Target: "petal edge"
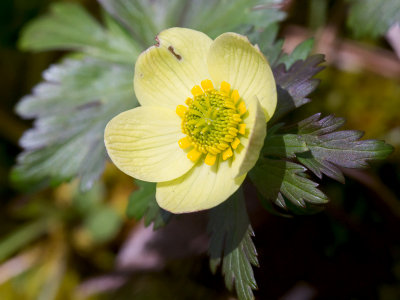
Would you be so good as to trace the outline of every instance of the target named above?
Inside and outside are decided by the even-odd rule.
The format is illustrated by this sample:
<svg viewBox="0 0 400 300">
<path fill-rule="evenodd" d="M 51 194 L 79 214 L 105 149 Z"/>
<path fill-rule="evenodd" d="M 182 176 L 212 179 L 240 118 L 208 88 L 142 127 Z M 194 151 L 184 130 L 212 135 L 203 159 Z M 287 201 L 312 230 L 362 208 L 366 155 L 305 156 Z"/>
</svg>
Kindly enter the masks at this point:
<svg viewBox="0 0 400 300">
<path fill-rule="evenodd" d="M 250 100 L 253 96 L 257 97 L 264 111 L 267 121 L 271 118 L 275 110 L 277 101 L 276 85 L 271 69 L 267 60 L 257 47 L 252 45 L 246 37 L 235 33 L 228 32 L 217 37 L 212 44 L 207 59 L 208 69 L 215 84 L 218 85 L 223 81 L 227 81 L 231 84 L 233 89 L 237 89 L 241 97 L 246 101 Z"/>
<path fill-rule="evenodd" d="M 174 112 L 168 109 L 160 107 L 140 107 L 126 111 L 116 116 L 107 124 L 104 135 L 104 140 L 108 154 L 113 162 L 120 170 L 129 175 L 140 180 L 153 182 L 168 181 L 179 177 L 185 173 L 193 167 L 194 163 L 187 159 L 185 151 L 179 148 L 178 141 L 185 136 L 181 133 L 180 124 L 181 120 Z"/>
</svg>

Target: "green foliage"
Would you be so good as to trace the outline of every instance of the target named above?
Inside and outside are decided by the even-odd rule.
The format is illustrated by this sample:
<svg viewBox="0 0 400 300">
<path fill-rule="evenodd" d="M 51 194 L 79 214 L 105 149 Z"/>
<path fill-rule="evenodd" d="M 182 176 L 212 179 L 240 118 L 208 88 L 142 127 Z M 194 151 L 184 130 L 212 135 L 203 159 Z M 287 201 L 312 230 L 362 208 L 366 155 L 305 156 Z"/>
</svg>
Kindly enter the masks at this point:
<svg viewBox="0 0 400 300">
<path fill-rule="evenodd" d="M 277 86 L 278 98 L 277 108 L 272 118 L 268 123 L 272 124 L 276 122 L 289 112 L 311 101 L 306 97 L 319 85 L 319 80 L 311 78 L 323 69 L 323 67 L 319 66 L 324 60 L 324 56 L 319 54 L 308 57 L 306 60 L 298 60 L 287 70 L 284 64 L 280 64 L 273 68 L 274 75 Z M 296 53 L 303 55 L 303 50 L 300 50 Z"/>
<path fill-rule="evenodd" d="M 234 284 L 238 296 L 240 300 L 249 299 L 254 299 L 252 289 L 256 289 L 257 285 L 253 274 L 252 265 L 258 266 L 257 253 L 251 238 L 254 234 L 250 225 L 246 209 L 243 193 L 241 189 L 237 192 L 226 201 L 210 211 L 210 218 L 208 230 L 211 235 L 209 249 L 211 270 L 215 273 L 218 266 L 222 264 L 222 272 L 225 277 L 225 283 L 228 289 L 232 289 Z"/>
<path fill-rule="evenodd" d="M 385 34 L 388 29 L 395 23 L 400 21 L 400 1 L 396 0 L 347 0 L 350 4 L 349 15 L 347 21 L 348 26 L 352 29 L 355 35 L 359 37 L 364 36 L 377 37 Z"/>
<path fill-rule="evenodd" d="M 87 58 L 82 60 L 66 60 L 60 64 L 50 67 L 44 74 L 44 82 L 35 87 L 32 95 L 27 96 L 17 105 L 17 113 L 24 118 L 36 118 L 33 128 L 27 131 L 20 140 L 21 146 L 25 149 L 23 153 L 19 155 L 13 174 L 14 181 L 21 185 L 29 185 L 33 187 L 49 181 L 54 184 L 80 176 L 82 189 L 89 189 L 102 172 L 106 156 L 106 152 L 103 140 L 103 132 L 108 121 L 114 116 L 120 112 L 136 106 L 137 102 L 133 95 L 131 78 L 132 74 L 131 68 L 120 65 L 116 65 L 94 59 Z"/>
<path fill-rule="evenodd" d="M 214 38 L 223 32 L 234 31 L 238 32 L 240 28 L 245 29 L 249 27 L 263 28 L 284 18 L 285 14 L 273 7 L 283 1 L 263 0 L 264 1 L 250 0 L 219 1 L 213 0 L 200 1 L 188 0 L 180 0 L 166 1 L 158 0 L 150 2 L 143 0 L 98 0 L 106 10 L 128 28 L 137 41 L 146 47 L 154 43 L 154 37 L 162 30 L 175 26 L 192 28 L 203 32 Z M 252 8 L 258 4 L 258 9 Z"/>
<path fill-rule="evenodd" d="M 279 27 L 277 23 L 272 23 L 263 30 L 259 31 L 254 30 L 248 33 L 248 37 L 251 42 L 258 45 L 261 51 L 265 56 L 269 62 L 271 66 L 277 65 L 279 57 L 282 55 L 282 47 L 284 41 L 281 39 L 277 40 L 278 30 L 279 32 Z"/>
<path fill-rule="evenodd" d="M 90 212 L 86 218 L 84 226 L 88 231 L 93 239 L 96 243 L 102 243 L 111 240 L 118 232 L 122 224 L 122 219 L 117 212 L 109 207 L 105 206 L 101 206 L 96 209 Z"/>
<path fill-rule="evenodd" d="M 364 168 L 368 167 L 368 161 L 379 160 L 384 159 L 393 152 L 393 147 L 382 141 L 374 140 L 359 140 L 363 134 L 362 132 L 353 130 L 339 131 L 335 131 L 344 124 L 344 119 L 330 116 L 320 119 L 320 114 L 316 114 L 298 123 L 295 129 L 290 130 L 301 136 L 301 138 L 306 144 L 309 151 L 297 155 L 299 161 L 317 176 L 321 178 L 323 174 L 344 183 L 344 178 L 342 173 L 338 167 L 355 168 Z"/>
<path fill-rule="evenodd" d="M 314 45 L 314 38 L 310 38 L 297 45 L 296 48 L 289 54 L 291 55 L 285 54 L 281 55 L 279 59 L 279 63 L 284 63 L 286 67 L 286 69 L 290 69 L 290 68 L 295 62 L 300 61 L 305 61 L 309 55 Z"/>
<path fill-rule="evenodd" d="M 136 185 L 138 186 L 138 190 L 134 191 L 129 198 L 129 201 L 126 214 L 130 218 L 134 218 L 138 220 L 144 218 L 145 227 L 153 223 L 153 229 L 155 230 L 167 224 L 167 223 L 172 216 L 172 214 L 166 211 L 159 207 L 155 199 L 156 185 L 155 183 L 141 181 L 139 180 L 135 180 Z"/>
<path fill-rule="evenodd" d="M 114 62 L 128 64 L 132 64 L 133 59 L 138 56 L 142 49 L 128 34 L 124 29 L 108 16 L 105 17 L 107 27 L 105 29 L 79 5 L 71 3 L 55 3 L 51 8 L 49 14 L 33 21 L 23 30 L 19 44 L 22 49 L 26 50 L 41 51 L 46 50 L 61 49 L 79 51 L 91 56 Z"/>
<path fill-rule="evenodd" d="M 317 205 L 324 204 L 328 202 L 326 195 L 316 188 L 318 184 L 307 178 L 305 173 L 306 168 L 296 163 L 282 160 L 263 158 L 250 173 L 250 177 L 260 193 L 263 196 L 277 205 L 282 208 L 287 209 L 287 200 L 289 200 L 292 204 L 301 208 L 307 208 L 307 204 L 312 204 Z"/>
<path fill-rule="evenodd" d="M 46 232 L 49 225 L 48 220 L 39 219 L 24 225 L 17 229 L 1 240 L 0 245 L 0 262 L 2 262 L 11 255 L 40 237 Z"/>
<path fill-rule="evenodd" d="M 309 179 L 305 172 L 309 170 L 321 179 L 323 174 L 344 183 L 344 177 L 339 167 L 356 168 L 366 168 L 369 161 L 384 159 L 393 151 L 393 147 L 381 141 L 373 140 L 359 140 L 363 133 L 353 130 L 337 131 L 344 123 L 344 119 L 331 116 L 320 119 L 320 114 L 317 114 L 292 126 L 283 129 L 280 123 L 269 130 L 262 152 L 262 157 L 250 174 L 251 179 L 263 197 L 284 209 L 290 209 L 297 213 L 313 212 L 318 205 L 328 202 L 326 195 L 316 188 L 318 184 Z M 265 208 L 270 209 L 269 205 L 263 201 Z M 295 160 L 297 159 L 299 163 L 287 159 Z"/>
<path fill-rule="evenodd" d="M 264 156 L 272 157 L 289 158 L 294 158 L 296 155 L 296 153 L 304 152 L 308 150 L 307 146 L 305 142 L 300 135 L 292 134 L 287 134 L 283 135 L 275 134 L 276 132 L 283 124 L 278 124 L 270 129 L 269 129 L 267 138 L 265 140 L 264 146 L 262 152 Z"/>
<path fill-rule="evenodd" d="M 313 39 L 305 40 L 290 54 L 281 53 L 283 41 L 276 39 L 279 29 L 277 22 L 284 18 L 285 13 L 275 8 L 284 1 L 268 0 L 199 1 L 193 0 L 154 1 L 140 0 L 98 0 L 105 10 L 103 26 L 78 5 L 70 3 L 54 4 L 47 15 L 30 23 L 23 32 L 20 41 L 21 49 L 37 51 L 59 49 L 75 51 L 74 55 L 44 72 L 44 81 L 35 87 L 31 95 L 24 97 L 17 107 L 17 113 L 24 118 L 35 119 L 34 126 L 23 135 L 20 142 L 25 151 L 19 156 L 13 175 L 14 183 L 32 189 L 49 184 L 56 184 L 79 177 L 81 190 L 89 190 L 101 174 L 107 157 L 103 141 L 104 128 L 108 121 L 117 114 L 138 105 L 132 89 L 133 65 L 139 53 L 153 43 L 156 34 L 167 27 L 180 26 L 200 30 L 213 37 L 229 30 L 247 34 L 253 43 L 257 43 L 273 68 L 278 94 L 278 107 L 268 126 L 268 133 L 258 163 L 248 175 L 258 190 L 263 206 L 274 213 L 281 215 L 284 210 L 300 214 L 312 213 L 320 209 L 328 200 L 311 176 L 321 178 L 323 174 L 341 182 L 345 180 L 339 167 L 364 168 L 370 160 L 385 159 L 394 149 L 383 142 L 372 140 L 360 141 L 362 134 L 357 131 L 337 131 L 344 123 L 343 119 L 330 116 L 321 119 L 317 114 L 290 127 L 283 127 L 282 118 L 288 113 L 309 102 L 308 96 L 320 82 L 312 77 L 322 70 L 323 55 L 309 55 L 313 45 Z M 243 194 L 240 190 L 228 200 L 210 211 L 210 267 L 214 273 L 221 264 L 226 286 L 231 290 L 235 286 L 239 299 L 254 299 L 252 290 L 257 288 L 251 265 L 258 266 L 257 254 L 252 239 L 253 233 L 246 210 Z M 103 243 L 116 235 L 122 224 L 122 217 L 109 206 L 99 201 L 100 194 L 88 192 L 75 197 L 73 207 L 83 218 L 83 227 L 95 243 Z M 350 0 L 351 4 L 349 24 L 358 35 L 380 35 L 400 17 L 399 4 L 394 0 L 382 2 Z M 153 223 L 154 230 L 165 225 L 173 215 L 159 207 L 155 198 L 156 184 L 136 180 L 138 189 L 131 194 L 126 212 L 129 218 L 143 219 L 146 226 Z M 48 219 L 40 222 L 29 222 L 0 243 L 0 259 L 6 258 L 44 233 Z M 376 14 L 377 4 L 383 14 Z"/>
<path fill-rule="evenodd" d="M 78 176 L 81 180 L 82 190 L 89 189 L 102 172 L 106 155 L 103 143 L 103 130 L 108 121 L 120 112 L 137 106 L 132 87 L 133 67 L 134 60 L 142 49 L 151 42 L 158 31 L 168 27 L 179 25 L 175 14 L 178 7 L 185 10 L 185 16 L 196 10 L 197 2 L 183 1 L 177 0 L 173 3 L 158 1 L 149 6 L 141 0 L 129 1 L 101 1 L 101 5 L 133 33 L 133 38 L 119 24 L 105 13 L 105 29 L 79 5 L 70 3 L 59 3 L 52 6 L 49 14 L 30 23 L 23 32 L 19 43 L 23 49 L 37 51 L 55 49 L 67 49 L 85 53 L 83 60 L 67 60 L 58 65 L 52 67 L 44 73 L 45 82 L 35 87 L 32 95 L 26 97 L 18 104 L 17 111 L 21 117 L 36 119 L 34 128 L 27 131 L 20 142 L 25 151 L 19 156 L 12 177 L 14 182 L 19 186 L 32 189 L 49 184 L 56 184 Z M 188 27 L 198 27 L 209 23 L 214 19 L 215 23 L 208 31 L 217 28 L 220 32 L 232 30 L 241 24 L 255 21 L 254 14 L 264 18 L 272 14 L 264 26 L 283 18 L 284 14 L 273 9 L 264 9 L 253 11 L 247 1 L 240 0 L 225 2 L 209 0 L 201 5 L 209 11 L 208 22 L 201 22 L 197 13 L 183 23 Z M 246 13 L 233 23 L 229 15 L 245 8 Z M 225 17 L 219 16 L 223 11 Z M 264 4 L 273 3 L 267 0 Z"/>
<path fill-rule="evenodd" d="M 306 60 L 310 53 L 313 47 L 314 43 L 313 37 L 302 42 L 289 54 L 282 52 L 283 40 L 281 39 L 277 39 L 279 28 L 278 23 L 274 22 L 269 24 L 261 30 L 252 30 L 248 35 L 251 42 L 258 45 L 263 54 L 265 55 L 269 62 L 271 66 L 275 68 L 280 64 L 284 64 L 287 70 L 296 62 L 300 60 Z M 321 70 L 317 70 L 313 75 L 314 75 Z"/>
<path fill-rule="evenodd" d="M 281 0 L 276 1 L 272 0 L 242 0 L 230 1 L 226 0 L 222 1 L 211 0 L 203 1 L 196 1 L 192 0 L 187 2 L 188 8 L 183 19 L 182 25 L 185 27 L 190 27 L 207 33 L 213 38 L 222 33 L 232 31 L 245 33 L 241 30 L 251 27 L 257 30 L 264 28 L 271 24 L 276 23 L 285 17 L 285 13 L 275 8 L 283 1 Z"/>
</svg>

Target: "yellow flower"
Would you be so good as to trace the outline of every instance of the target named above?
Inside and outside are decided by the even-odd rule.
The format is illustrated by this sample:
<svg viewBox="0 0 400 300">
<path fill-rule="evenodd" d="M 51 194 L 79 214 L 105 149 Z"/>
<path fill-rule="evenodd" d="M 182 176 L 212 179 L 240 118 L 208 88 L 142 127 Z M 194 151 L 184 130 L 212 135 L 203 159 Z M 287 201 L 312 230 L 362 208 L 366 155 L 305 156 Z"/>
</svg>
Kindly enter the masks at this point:
<svg viewBox="0 0 400 300">
<path fill-rule="evenodd" d="M 171 28 L 160 33 L 157 38 L 157 44 L 144 51 L 139 57 L 135 66 L 134 89 L 141 106 L 122 113 L 112 119 L 105 128 L 105 144 L 110 158 L 118 168 L 130 176 L 144 181 L 157 182 L 156 199 L 160 207 L 175 213 L 191 212 L 211 208 L 223 202 L 239 188 L 245 178 L 247 173 L 256 163 L 266 135 L 266 122 L 271 118 L 276 106 L 276 90 L 274 78 L 268 63 L 257 47 L 250 44 L 247 38 L 235 33 L 225 33 L 213 40 L 201 32 L 183 28 Z"/>
</svg>

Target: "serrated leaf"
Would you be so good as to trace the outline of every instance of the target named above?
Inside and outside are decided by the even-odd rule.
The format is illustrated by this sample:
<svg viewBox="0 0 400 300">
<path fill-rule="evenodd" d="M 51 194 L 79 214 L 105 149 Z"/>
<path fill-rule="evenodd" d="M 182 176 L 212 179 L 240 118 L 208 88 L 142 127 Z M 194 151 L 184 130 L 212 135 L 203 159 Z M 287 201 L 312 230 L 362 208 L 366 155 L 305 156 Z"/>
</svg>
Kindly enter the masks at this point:
<svg viewBox="0 0 400 300">
<path fill-rule="evenodd" d="M 285 13 L 277 9 L 282 1 L 270 0 L 259 1 L 257 0 L 241 0 L 219 1 L 214 0 L 196 1 L 188 1 L 188 8 L 183 17 L 183 25 L 207 33 L 210 37 L 214 38 L 223 33 L 231 31 L 244 33 L 240 28 L 244 29 L 249 26 L 253 27 L 257 30 L 268 26 L 284 19 Z"/>
<path fill-rule="evenodd" d="M 369 161 L 384 159 L 393 152 L 393 147 L 387 144 L 383 141 L 375 140 L 358 140 L 363 136 L 362 132 L 354 130 L 335 131 L 344 124 L 344 119 L 335 117 L 331 115 L 320 119 L 320 114 L 316 114 L 298 123 L 297 127 L 294 131 L 302 137 L 310 151 L 297 155 L 299 161 L 303 164 L 319 178 L 324 174 L 340 182 L 344 181 L 343 175 L 338 167 L 355 168 L 367 168 Z"/>
<path fill-rule="evenodd" d="M 222 272 L 225 277 L 225 283 L 228 289 L 232 290 L 234 284 L 239 300 L 255 299 L 251 290 L 258 288 L 252 271 L 252 265 L 258 266 L 257 253 L 251 238 L 254 234 L 250 225 L 247 213 L 242 190 L 240 189 L 226 201 L 210 211 L 210 220 L 208 226 L 208 231 L 211 235 L 209 248 L 210 258 L 210 266 L 213 273 L 215 273 L 218 266 L 222 263 Z"/>
<path fill-rule="evenodd" d="M 276 38 L 278 34 L 279 29 L 279 25 L 277 23 L 273 23 L 261 31 L 259 30 L 254 30 L 248 34 L 249 39 L 253 44 L 257 44 L 260 48 L 261 52 L 265 55 L 268 61 L 271 66 L 275 66 L 278 59 L 282 53 L 282 47 L 284 42 L 283 38 L 278 40 Z"/>
<path fill-rule="evenodd" d="M 165 9 L 168 2 L 161 3 L 161 1 L 155 1 L 151 2 L 142 0 L 98 0 L 99 2 L 107 12 L 118 20 L 127 27 L 127 28 L 142 45 L 146 47 L 154 43 L 154 37 L 161 30 L 172 26 L 163 27 L 164 20 L 163 16 L 167 13 Z M 173 4 L 178 1 L 183 4 L 184 0 L 172 0 Z M 170 6 L 174 6 L 171 2 Z"/>
<path fill-rule="evenodd" d="M 285 13 L 275 8 L 280 4 L 281 0 L 266 0 L 262 1 L 252 0 L 232 0 L 226 1 L 207 0 L 203 1 L 187 0 L 176 0 L 170 1 L 156 0 L 151 2 L 142 0 L 99 0 L 102 6 L 112 15 L 127 27 L 137 39 L 141 41 L 143 45 L 147 46 L 154 43 L 154 38 L 161 30 L 175 26 L 191 28 L 204 32 L 213 38 L 224 32 L 233 31 L 240 32 L 244 25 L 249 25 L 258 27 L 265 27 L 284 18 Z M 259 5 L 257 9 L 253 9 L 255 5 Z"/>
<path fill-rule="evenodd" d="M 134 191 L 130 196 L 126 213 L 129 218 L 134 218 L 138 220 L 144 217 L 144 221 L 145 227 L 154 222 L 153 228 L 154 230 L 166 225 L 169 220 L 173 215 L 159 207 L 155 199 L 156 185 L 155 183 L 141 181 L 139 180 L 135 180 L 135 184 L 138 186 L 138 190 Z"/>
<path fill-rule="evenodd" d="M 79 51 L 95 57 L 114 62 L 131 64 L 141 51 L 143 49 L 116 23 L 109 16 L 105 16 L 107 28 L 103 28 L 99 23 L 78 4 L 70 3 L 56 3 L 52 5 L 49 13 L 31 22 L 24 28 L 18 45 L 25 50 L 41 51 L 46 50 L 61 49 Z"/>
<path fill-rule="evenodd" d="M 292 158 L 296 157 L 296 153 L 308 151 L 307 145 L 300 135 L 294 134 L 277 135 L 269 133 L 268 134 L 264 142 L 264 146 L 261 153 L 265 156 L 273 157 L 288 158 Z"/>
<path fill-rule="evenodd" d="M 324 60 L 324 56 L 320 54 L 308 57 L 305 61 L 300 60 L 296 61 L 287 71 L 284 64 L 280 64 L 273 68 L 274 75 L 277 86 L 278 98 L 277 107 L 272 119 L 269 121 L 271 125 L 276 122 L 286 114 L 294 109 L 303 105 L 311 101 L 306 97 L 318 86 L 319 80 L 311 78 L 323 69 L 323 67 L 319 66 Z"/>
<path fill-rule="evenodd" d="M 400 22 L 400 1 L 396 0 L 386 0 L 382 1 L 374 0 L 347 0 L 350 4 L 349 15 L 347 21 L 348 26 L 352 29 L 355 35 L 359 37 L 364 36 L 377 37 L 386 33 L 391 26 L 397 22 Z"/>
<path fill-rule="evenodd" d="M 17 165 L 13 171 L 12 177 L 16 183 L 33 187 L 44 182 L 56 184 L 75 177 L 80 177 L 81 181 L 80 185 L 83 190 L 89 189 L 102 172 L 107 157 L 103 140 L 104 128 L 109 120 L 122 111 L 135 107 L 138 103 L 134 96 L 132 85 L 133 70 L 126 66 L 112 64 L 94 59 L 87 58 L 83 60 L 66 60 L 60 64 L 51 66 L 43 75 L 45 81 L 35 87 L 32 94 L 24 97 L 17 106 L 17 113 L 24 118 L 35 118 L 34 127 L 24 133 L 19 143 L 25 150 L 17 157 Z"/>
<path fill-rule="evenodd" d="M 305 173 L 306 168 L 296 163 L 282 160 L 266 158 L 262 158 L 257 165 L 253 168 L 249 174 L 252 181 L 263 196 L 280 207 L 286 209 L 287 205 L 285 198 L 295 206 L 306 209 L 308 204 L 318 205 L 327 203 L 329 198 L 317 188 L 318 184 L 307 178 Z"/>
<path fill-rule="evenodd" d="M 285 64 L 286 68 L 286 69 L 290 69 L 291 66 L 297 61 L 305 61 L 309 55 L 313 47 L 314 43 L 314 38 L 310 38 L 297 45 L 296 47 L 289 55 L 285 53 L 284 55 L 280 56 L 279 61 L 277 62 Z"/>
</svg>

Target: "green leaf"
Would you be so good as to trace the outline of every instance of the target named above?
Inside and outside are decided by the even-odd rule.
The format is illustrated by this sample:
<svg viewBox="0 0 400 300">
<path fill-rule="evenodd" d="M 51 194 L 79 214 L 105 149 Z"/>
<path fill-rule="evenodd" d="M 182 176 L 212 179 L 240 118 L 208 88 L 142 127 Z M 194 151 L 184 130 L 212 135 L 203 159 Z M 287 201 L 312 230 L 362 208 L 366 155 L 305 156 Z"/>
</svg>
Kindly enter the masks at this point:
<svg viewBox="0 0 400 300">
<path fill-rule="evenodd" d="M 347 21 L 348 26 L 352 29 L 355 35 L 359 37 L 364 36 L 377 37 L 385 34 L 392 25 L 400 21 L 400 1 L 396 0 L 386 0 L 382 1 L 374 0 L 347 0 L 350 4 L 349 15 Z"/>
<path fill-rule="evenodd" d="M 121 227 L 122 223 L 122 219 L 120 216 L 113 208 L 106 205 L 102 205 L 95 210 L 90 213 L 85 221 L 85 228 L 90 232 L 91 236 L 96 243 L 103 243 L 108 241 L 114 237 L 118 232 Z"/>
<path fill-rule="evenodd" d="M 199 1 L 188 1 L 188 8 L 183 17 L 183 23 L 184 27 L 190 27 L 206 33 L 213 38 L 224 32 L 232 31 L 244 33 L 240 28 L 245 29 L 250 26 L 257 30 L 264 28 L 272 24 L 282 20 L 285 16 L 284 12 L 278 10 L 277 8 L 282 1 L 266 0 L 262 1 L 252 0 L 243 0 L 217 1 L 213 0 Z"/>
<path fill-rule="evenodd" d="M 24 133 L 19 143 L 25 150 L 17 157 L 17 165 L 12 172 L 12 178 L 17 185 L 27 186 L 31 188 L 50 183 L 56 184 L 78 176 L 81 180 L 80 185 L 83 191 L 89 189 L 102 172 L 107 157 L 103 139 L 104 129 L 108 121 L 118 113 L 138 105 L 137 101 L 134 96 L 132 85 L 133 72 L 132 67 L 112 64 L 94 59 L 87 58 L 82 60 L 66 60 L 60 64 L 52 66 L 43 74 L 45 81 L 35 87 L 32 94 L 24 97 L 17 106 L 17 113 L 24 118 L 35 118 L 34 127 Z"/>
<path fill-rule="evenodd" d="M 311 101 L 306 97 L 318 86 L 319 80 L 311 78 L 324 68 L 318 65 L 324 61 L 324 56 L 319 54 L 308 57 L 305 61 L 300 60 L 296 61 L 287 71 L 284 64 L 280 64 L 273 68 L 274 77 L 277 85 L 278 99 L 276 110 L 272 118 L 269 122 L 271 124 L 275 123 L 289 112 Z"/>
<path fill-rule="evenodd" d="M 25 50 L 41 51 L 45 50 L 62 49 L 83 52 L 91 56 L 114 62 L 131 64 L 142 50 L 127 32 L 108 16 L 105 17 L 107 29 L 104 28 L 79 5 L 71 3 L 56 3 L 51 6 L 50 13 L 42 17 L 31 22 L 23 31 L 18 45 Z"/>
<path fill-rule="evenodd" d="M 208 231 L 211 235 L 209 248 L 210 258 L 210 266 L 213 273 L 215 273 L 218 266 L 222 263 L 222 272 L 225 277 L 225 283 L 228 289 L 232 290 L 234 283 L 239 300 L 255 299 L 251 289 L 256 289 L 257 285 L 253 274 L 252 265 L 258 266 L 257 253 L 251 238 L 254 234 L 250 225 L 247 213 L 242 190 L 240 189 L 236 193 L 223 203 L 210 211 L 210 220 L 208 226 Z"/>
<path fill-rule="evenodd" d="M 266 57 L 268 61 L 271 66 L 275 66 L 277 63 L 279 58 L 282 54 L 282 47 L 284 42 L 283 39 L 276 40 L 278 33 L 279 29 L 279 25 L 277 23 L 273 23 L 261 31 L 259 30 L 254 30 L 248 34 L 249 39 L 253 44 L 257 44 L 262 52 Z"/>
<path fill-rule="evenodd" d="M 294 134 L 286 134 L 282 135 L 276 134 L 271 133 L 270 129 L 264 142 L 264 146 L 262 152 L 264 156 L 284 158 L 295 158 L 297 153 L 308 151 L 308 148 L 305 142 L 300 135 Z"/>
<path fill-rule="evenodd" d="M 285 17 L 285 13 L 275 8 L 283 1 L 279 0 L 266 0 L 262 1 L 254 0 L 225 0 L 221 1 L 211 0 L 198 1 L 192 0 L 175 0 L 171 1 L 157 0 L 149 2 L 142 0 L 99 0 L 100 4 L 112 15 L 128 28 L 135 38 L 140 41 L 146 47 L 154 43 L 154 37 L 162 30 L 175 26 L 191 28 L 204 32 L 213 38 L 224 32 L 232 31 L 245 33 L 240 30 L 252 26 L 256 28 L 264 27 L 281 20 Z"/>
<path fill-rule="evenodd" d="M 162 1 L 156 1 L 150 2 L 142 0 L 99 0 L 99 2 L 107 12 L 119 21 L 132 33 L 136 40 L 140 42 L 143 47 L 147 47 L 153 43 L 154 43 L 154 38 L 158 32 L 172 26 L 164 27 L 164 17 L 166 13 L 165 9 L 168 2 L 166 1 L 160 2 Z M 184 0 L 173 0 L 174 3 L 178 1 L 183 4 Z M 172 3 L 170 7 L 174 6 Z M 164 8 L 164 10 L 160 9 Z"/>
<path fill-rule="evenodd" d="M 296 163 L 282 160 L 266 158 L 262 158 L 257 165 L 253 168 L 249 174 L 252 181 L 255 185 L 262 196 L 273 202 L 280 207 L 284 209 L 288 209 L 288 201 L 296 207 L 305 209 L 311 205 L 319 205 L 327 203 L 329 198 L 317 188 L 318 184 L 307 178 L 305 173 L 306 168 Z"/>
<path fill-rule="evenodd" d="M 2 238 L 0 244 L 0 261 L 4 260 L 15 253 L 17 251 L 26 246 L 33 241 L 41 236 L 46 233 L 49 227 L 49 219 L 41 219 L 22 226 L 7 236 Z"/>
<path fill-rule="evenodd" d="M 136 179 L 135 182 L 139 189 L 135 191 L 130 195 L 127 210 L 127 216 L 130 218 L 134 218 L 138 220 L 144 217 L 144 222 L 145 226 L 147 226 L 154 222 L 153 229 L 155 230 L 167 224 L 169 220 L 172 216 L 172 214 L 159 207 L 155 199 L 156 185 L 155 183 L 141 181 Z"/>
<path fill-rule="evenodd" d="M 297 60 L 305 61 L 306 59 L 309 55 L 313 47 L 314 43 L 314 38 L 309 38 L 301 43 L 294 49 L 290 55 L 286 54 L 282 55 L 279 60 L 279 63 L 284 63 L 286 67 L 286 69 L 290 69 L 290 68 Z"/>
<path fill-rule="evenodd" d="M 296 124 L 296 128 L 290 131 L 301 136 L 310 151 L 296 155 L 298 160 L 317 176 L 321 179 L 322 173 L 340 182 L 344 182 L 344 178 L 342 173 L 338 167 L 355 168 L 367 168 L 369 161 L 384 159 L 393 152 L 394 148 L 383 141 L 375 140 L 359 140 L 364 133 L 355 130 L 335 131 L 344 124 L 344 119 L 335 117 L 331 115 L 324 118 L 320 119 L 320 114 L 316 114 Z"/>
<path fill-rule="evenodd" d="M 293 216 L 289 214 L 289 213 L 281 211 L 271 200 L 267 199 L 259 193 L 258 192 L 258 197 L 260 201 L 262 206 L 270 213 L 277 216 L 283 217 L 287 217 L 288 218 Z M 283 201 L 284 203 L 284 200 Z"/>
</svg>

